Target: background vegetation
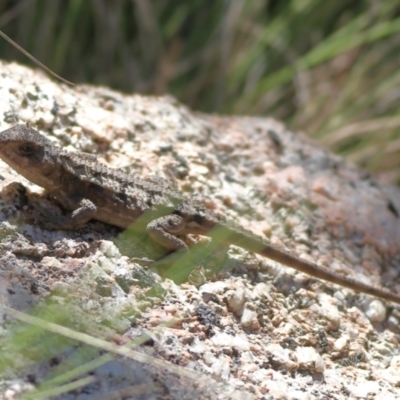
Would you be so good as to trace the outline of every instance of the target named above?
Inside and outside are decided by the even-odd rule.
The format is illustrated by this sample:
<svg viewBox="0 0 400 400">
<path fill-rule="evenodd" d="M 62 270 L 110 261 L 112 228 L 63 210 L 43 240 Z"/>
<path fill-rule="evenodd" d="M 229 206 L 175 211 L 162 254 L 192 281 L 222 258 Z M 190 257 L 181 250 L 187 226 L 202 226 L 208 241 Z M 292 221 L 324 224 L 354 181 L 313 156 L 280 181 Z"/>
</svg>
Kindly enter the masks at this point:
<svg viewBox="0 0 400 400">
<path fill-rule="evenodd" d="M 398 115 L 400 72 L 400 4 L 394 0 L 195 0 L 185 1 L 151 0 L 0 0 L 0 28 L 32 54 L 53 70 L 71 81 L 107 85 L 122 91 L 152 94 L 170 93 L 192 108 L 208 112 L 267 115 L 284 120 L 293 130 L 302 130 L 333 150 L 346 156 L 368 169 L 385 174 L 388 179 L 400 184 L 400 119 Z M 0 58 L 31 63 L 9 44 L 0 40 Z"/>
</svg>

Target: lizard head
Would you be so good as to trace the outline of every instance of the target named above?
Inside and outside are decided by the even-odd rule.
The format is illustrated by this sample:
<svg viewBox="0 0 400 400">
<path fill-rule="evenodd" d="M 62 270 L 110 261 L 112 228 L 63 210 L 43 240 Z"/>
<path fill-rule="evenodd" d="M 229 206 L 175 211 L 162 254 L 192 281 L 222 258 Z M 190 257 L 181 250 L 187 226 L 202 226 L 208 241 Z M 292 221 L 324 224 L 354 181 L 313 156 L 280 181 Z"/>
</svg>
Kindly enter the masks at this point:
<svg viewBox="0 0 400 400">
<path fill-rule="evenodd" d="M 49 183 L 50 175 L 54 172 L 54 168 L 56 156 L 56 147 L 51 141 L 39 133 L 28 125 L 17 125 L 0 133 L 0 158 L 4 161 L 20 174 L 32 182 L 37 184 L 45 188 L 49 188 Z"/>
</svg>

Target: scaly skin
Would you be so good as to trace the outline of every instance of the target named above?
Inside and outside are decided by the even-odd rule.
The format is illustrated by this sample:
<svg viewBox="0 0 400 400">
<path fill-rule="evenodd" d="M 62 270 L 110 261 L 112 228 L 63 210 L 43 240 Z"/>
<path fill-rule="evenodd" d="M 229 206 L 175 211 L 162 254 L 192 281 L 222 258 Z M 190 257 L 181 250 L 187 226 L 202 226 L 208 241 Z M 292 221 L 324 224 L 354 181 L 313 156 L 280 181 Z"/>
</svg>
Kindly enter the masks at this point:
<svg viewBox="0 0 400 400">
<path fill-rule="evenodd" d="M 192 233 L 209 236 L 217 230 L 219 234 L 212 237 L 222 243 L 235 245 L 273 260 L 317 278 L 364 293 L 400 304 L 400 296 L 386 289 L 362 283 L 350 277 L 339 275 L 326 268 L 299 258 L 284 250 L 270 244 L 264 239 L 249 232 L 205 209 L 202 205 L 187 199 L 179 193 L 170 189 L 164 180 L 155 178 L 144 179 L 138 176 L 121 173 L 97 162 L 96 157 L 89 154 L 78 152 L 65 152 L 28 125 L 17 125 L 0 133 L 0 157 L 19 173 L 32 182 L 46 189 L 66 209 L 71 211 L 70 215 L 59 217 L 50 217 L 46 225 L 48 228 L 73 229 L 93 218 L 125 229 L 140 218 L 150 236 L 169 251 L 175 251 L 188 247 L 178 236 Z"/>
</svg>

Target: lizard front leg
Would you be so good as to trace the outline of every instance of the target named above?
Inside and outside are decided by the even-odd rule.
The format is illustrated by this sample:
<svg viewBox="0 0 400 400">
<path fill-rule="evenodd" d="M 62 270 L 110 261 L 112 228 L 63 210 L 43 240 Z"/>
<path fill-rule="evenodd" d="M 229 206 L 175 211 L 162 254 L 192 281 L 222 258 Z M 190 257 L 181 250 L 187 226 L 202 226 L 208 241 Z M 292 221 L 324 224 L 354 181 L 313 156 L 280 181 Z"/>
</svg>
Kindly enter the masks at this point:
<svg viewBox="0 0 400 400">
<path fill-rule="evenodd" d="M 179 238 L 176 236 L 184 230 L 186 223 L 182 217 L 178 215 L 172 214 L 166 216 L 160 217 L 150 222 L 146 227 L 146 231 L 152 239 L 156 242 L 161 245 L 169 251 L 187 250 L 188 246 Z"/>
<path fill-rule="evenodd" d="M 79 203 L 79 207 L 69 214 L 65 215 L 58 215 L 50 214 L 48 211 L 41 208 L 40 212 L 41 214 L 39 218 L 43 224 L 43 226 L 47 229 L 73 230 L 81 226 L 87 222 L 94 217 L 97 211 L 96 205 L 91 201 L 87 199 L 82 199 Z"/>
</svg>

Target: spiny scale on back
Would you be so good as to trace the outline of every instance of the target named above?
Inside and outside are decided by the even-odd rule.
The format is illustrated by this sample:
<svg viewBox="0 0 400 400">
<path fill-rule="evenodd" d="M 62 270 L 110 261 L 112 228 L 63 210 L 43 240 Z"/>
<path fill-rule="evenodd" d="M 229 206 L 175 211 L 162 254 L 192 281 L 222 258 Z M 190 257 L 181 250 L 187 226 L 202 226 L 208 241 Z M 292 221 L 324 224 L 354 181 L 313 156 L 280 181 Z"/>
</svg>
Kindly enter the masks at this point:
<svg viewBox="0 0 400 400">
<path fill-rule="evenodd" d="M 129 203 L 129 197 L 139 197 L 144 209 L 150 208 L 153 205 L 172 205 L 183 201 L 183 197 L 177 192 L 169 189 L 168 182 L 159 178 L 151 178 L 144 180 L 135 174 L 127 174 L 121 171 L 109 167 L 96 161 L 88 153 L 74 152 L 69 152 L 60 150 L 58 157 L 63 168 L 69 173 L 79 178 L 80 181 L 100 186 L 102 190 L 109 190 L 116 196 L 120 195 L 122 199 Z"/>
</svg>

